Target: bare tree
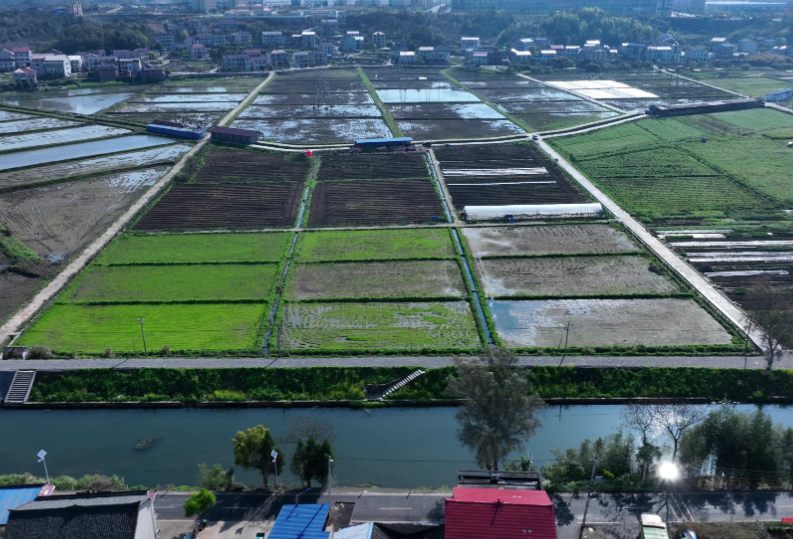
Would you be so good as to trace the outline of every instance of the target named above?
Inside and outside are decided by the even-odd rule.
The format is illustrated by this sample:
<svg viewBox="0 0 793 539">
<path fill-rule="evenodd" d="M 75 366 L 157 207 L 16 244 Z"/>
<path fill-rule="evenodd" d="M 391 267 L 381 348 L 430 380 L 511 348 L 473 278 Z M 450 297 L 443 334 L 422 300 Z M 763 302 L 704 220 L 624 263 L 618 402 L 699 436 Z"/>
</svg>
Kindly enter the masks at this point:
<svg viewBox="0 0 793 539">
<path fill-rule="evenodd" d="M 749 321 L 746 330 L 747 334 L 757 329 L 761 329 L 763 344 L 763 351 L 767 364 L 767 372 L 771 371 L 775 361 L 782 351 L 784 345 L 790 345 L 793 335 L 793 297 L 789 291 L 773 288 L 767 279 L 757 280 L 751 288 L 750 295 L 752 309 L 748 311 Z"/>
<path fill-rule="evenodd" d="M 706 411 L 697 405 L 689 404 L 671 404 L 669 405 L 652 405 L 659 425 L 669 436 L 673 442 L 673 450 L 672 459 L 674 460 L 677 454 L 679 443 L 685 431 L 692 426 L 703 419 L 706 415 Z"/>
<path fill-rule="evenodd" d="M 642 479 L 644 479 L 648 469 L 652 464 L 656 460 L 660 457 L 660 449 L 650 442 L 654 432 L 658 428 L 657 407 L 652 405 L 630 403 L 625 406 L 620 414 L 622 422 L 628 429 L 637 432 L 641 438 L 641 444 L 637 453 L 637 459 L 641 465 L 642 471 Z"/>
<path fill-rule="evenodd" d="M 496 348 L 483 351 L 477 359 L 471 361 L 454 358 L 459 373 L 457 377 L 449 376 L 447 389 L 450 394 L 465 401 L 456 414 L 459 425 L 458 438 L 462 444 L 474 450 L 480 466 L 489 470 L 498 470 L 499 462 L 503 462 L 513 450 L 521 450 L 526 440 L 535 433 L 541 423 L 536 413 L 546 405 L 537 393 L 532 393 L 528 376 L 516 368 L 517 360 L 512 352 Z"/>
</svg>

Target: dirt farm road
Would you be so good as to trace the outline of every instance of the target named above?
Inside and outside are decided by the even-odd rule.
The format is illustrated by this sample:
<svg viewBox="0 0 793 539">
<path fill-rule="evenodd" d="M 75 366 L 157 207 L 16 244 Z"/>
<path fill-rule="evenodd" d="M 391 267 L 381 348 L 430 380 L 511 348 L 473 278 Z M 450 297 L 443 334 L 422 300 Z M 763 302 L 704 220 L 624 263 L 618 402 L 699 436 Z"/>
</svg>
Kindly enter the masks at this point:
<svg viewBox="0 0 793 539">
<path fill-rule="evenodd" d="M 396 356 L 392 357 L 329 357 L 321 358 L 303 357 L 281 358 L 164 358 L 104 359 L 42 360 L 10 360 L 0 361 L 0 372 L 21 369 L 34 369 L 40 371 L 59 371 L 97 368 L 118 369 L 159 368 L 292 368 L 332 366 L 357 367 L 393 367 L 412 366 L 428 368 L 437 368 L 453 365 L 453 358 L 449 356 Z M 567 356 L 561 364 L 567 366 L 601 367 L 691 367 L 760 369 L 767 366 L 762 356 L 657 356 L 612 357 L 602 356 Z M 521 366 L 559 366 L 562 356 L 524 356 L 518 359 Z M 793 368 L 793 354 L 775 360 L 775 368 Z"/>
<path fill-rule="evenodd" d="M 185 163 L 205 145 L 209 142 L 210 138 L 206 137 L 200 141 L 165 175 L 152 187 L 147 191 L 115 222 L 101 235 L 95 240 L 76 258 L 26 305 L 7 321 L 0 329 L 0 343 L 20 332 L 22 328 L 37 312 L 60 292 L 64 286 L 86 266 L 149 202 L 154 199 L 169 185 L 171 180 L 183 167 Z M 238 114 L 259 92 L 273 76 L 273 72 L 245 97 L 236 107 L 220 120 L 219 125 L 224 125 Z"/>
</svg>

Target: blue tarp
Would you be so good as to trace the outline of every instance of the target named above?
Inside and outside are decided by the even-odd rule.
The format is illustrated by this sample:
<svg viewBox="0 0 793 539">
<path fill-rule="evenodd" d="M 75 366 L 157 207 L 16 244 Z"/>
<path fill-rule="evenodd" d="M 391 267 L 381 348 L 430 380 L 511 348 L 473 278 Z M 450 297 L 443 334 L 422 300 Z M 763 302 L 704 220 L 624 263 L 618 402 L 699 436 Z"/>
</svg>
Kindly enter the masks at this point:
<svg viewBox="0 0 793 539">
<path fill-rule="evenodd" d="M 355 145 L 376 146 L 374 147 L 381 146 L 408 145 L 414 140 L 408 137 L 404 137 L 400 138 L 389 138 L 369 139 L 365 139 L 355 140 Z"/>
<path fill-rule="evenodd" d="M 322 531 L 330 508 L 330 504 L 310 504 L 306 505 L 284 505 L 281 510 L 267 539 L 328 539 L 329 532 Z"/>
<path fill-rule="evenodd" d="M 43 485 L 37 485 L 33 486 L 24 486 L 0 487 L 0 525 L 6 525 L 9 517 L 9 510 L 17 508 L 24 504 L 34 500 L 39 493 Z"/>
</svg>

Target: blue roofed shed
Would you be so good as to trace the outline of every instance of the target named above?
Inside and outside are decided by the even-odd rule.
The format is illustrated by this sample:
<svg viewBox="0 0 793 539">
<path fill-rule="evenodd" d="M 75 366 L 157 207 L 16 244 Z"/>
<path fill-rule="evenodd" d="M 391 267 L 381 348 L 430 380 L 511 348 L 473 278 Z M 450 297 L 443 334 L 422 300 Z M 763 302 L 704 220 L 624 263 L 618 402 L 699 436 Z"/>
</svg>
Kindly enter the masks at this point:
<svg viewBox="0 0 793 539">
<path fill-rule="evenodd" d="M 280 511 L 275 523 L 267 539 L 328 539 L 330 533 L 323 530 L 330 508 L 330 504 L 310 504 L 308 505 L 284 505 Z"/>
<path fill-rule="evenodd" d="M 33 501 L 38 496 L 44 485 L 40 484 L 38 485 L 10 486 L 6 487 L 0 487 L 0 526 L 4 526 L 8 523 L 9 510 L 15 509 L 26 503 Z"/>
</svg>

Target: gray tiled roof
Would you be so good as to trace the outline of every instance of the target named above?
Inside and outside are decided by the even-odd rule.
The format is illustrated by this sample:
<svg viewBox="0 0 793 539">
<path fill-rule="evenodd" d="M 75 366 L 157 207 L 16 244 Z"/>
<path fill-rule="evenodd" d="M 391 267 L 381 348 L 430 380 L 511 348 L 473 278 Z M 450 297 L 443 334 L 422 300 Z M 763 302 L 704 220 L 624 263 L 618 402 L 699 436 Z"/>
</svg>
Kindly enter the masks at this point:
<svg viewBox="0 0 793 539">
<path fill-rule="evenodd" d="M 6 539 L 134 539 L 138 513 L 138 503 L 122 505 L 103 505 L 63 507 L 31 510 L 11 510 L 6 530 Z"/>
<path fill-rule="evenodd" d="M 66 496 L 29 502 L 17 508 L 16 511 L 35 510 L 49 510 L 62 509 L 72 507 L 87 507 L 110 506 L 133 504 L 138 505 L 148 498 L 144 495 L 137 494 L 135 495 L 126 495 L 99 497 L 94 497 Z"/>
</svg>

